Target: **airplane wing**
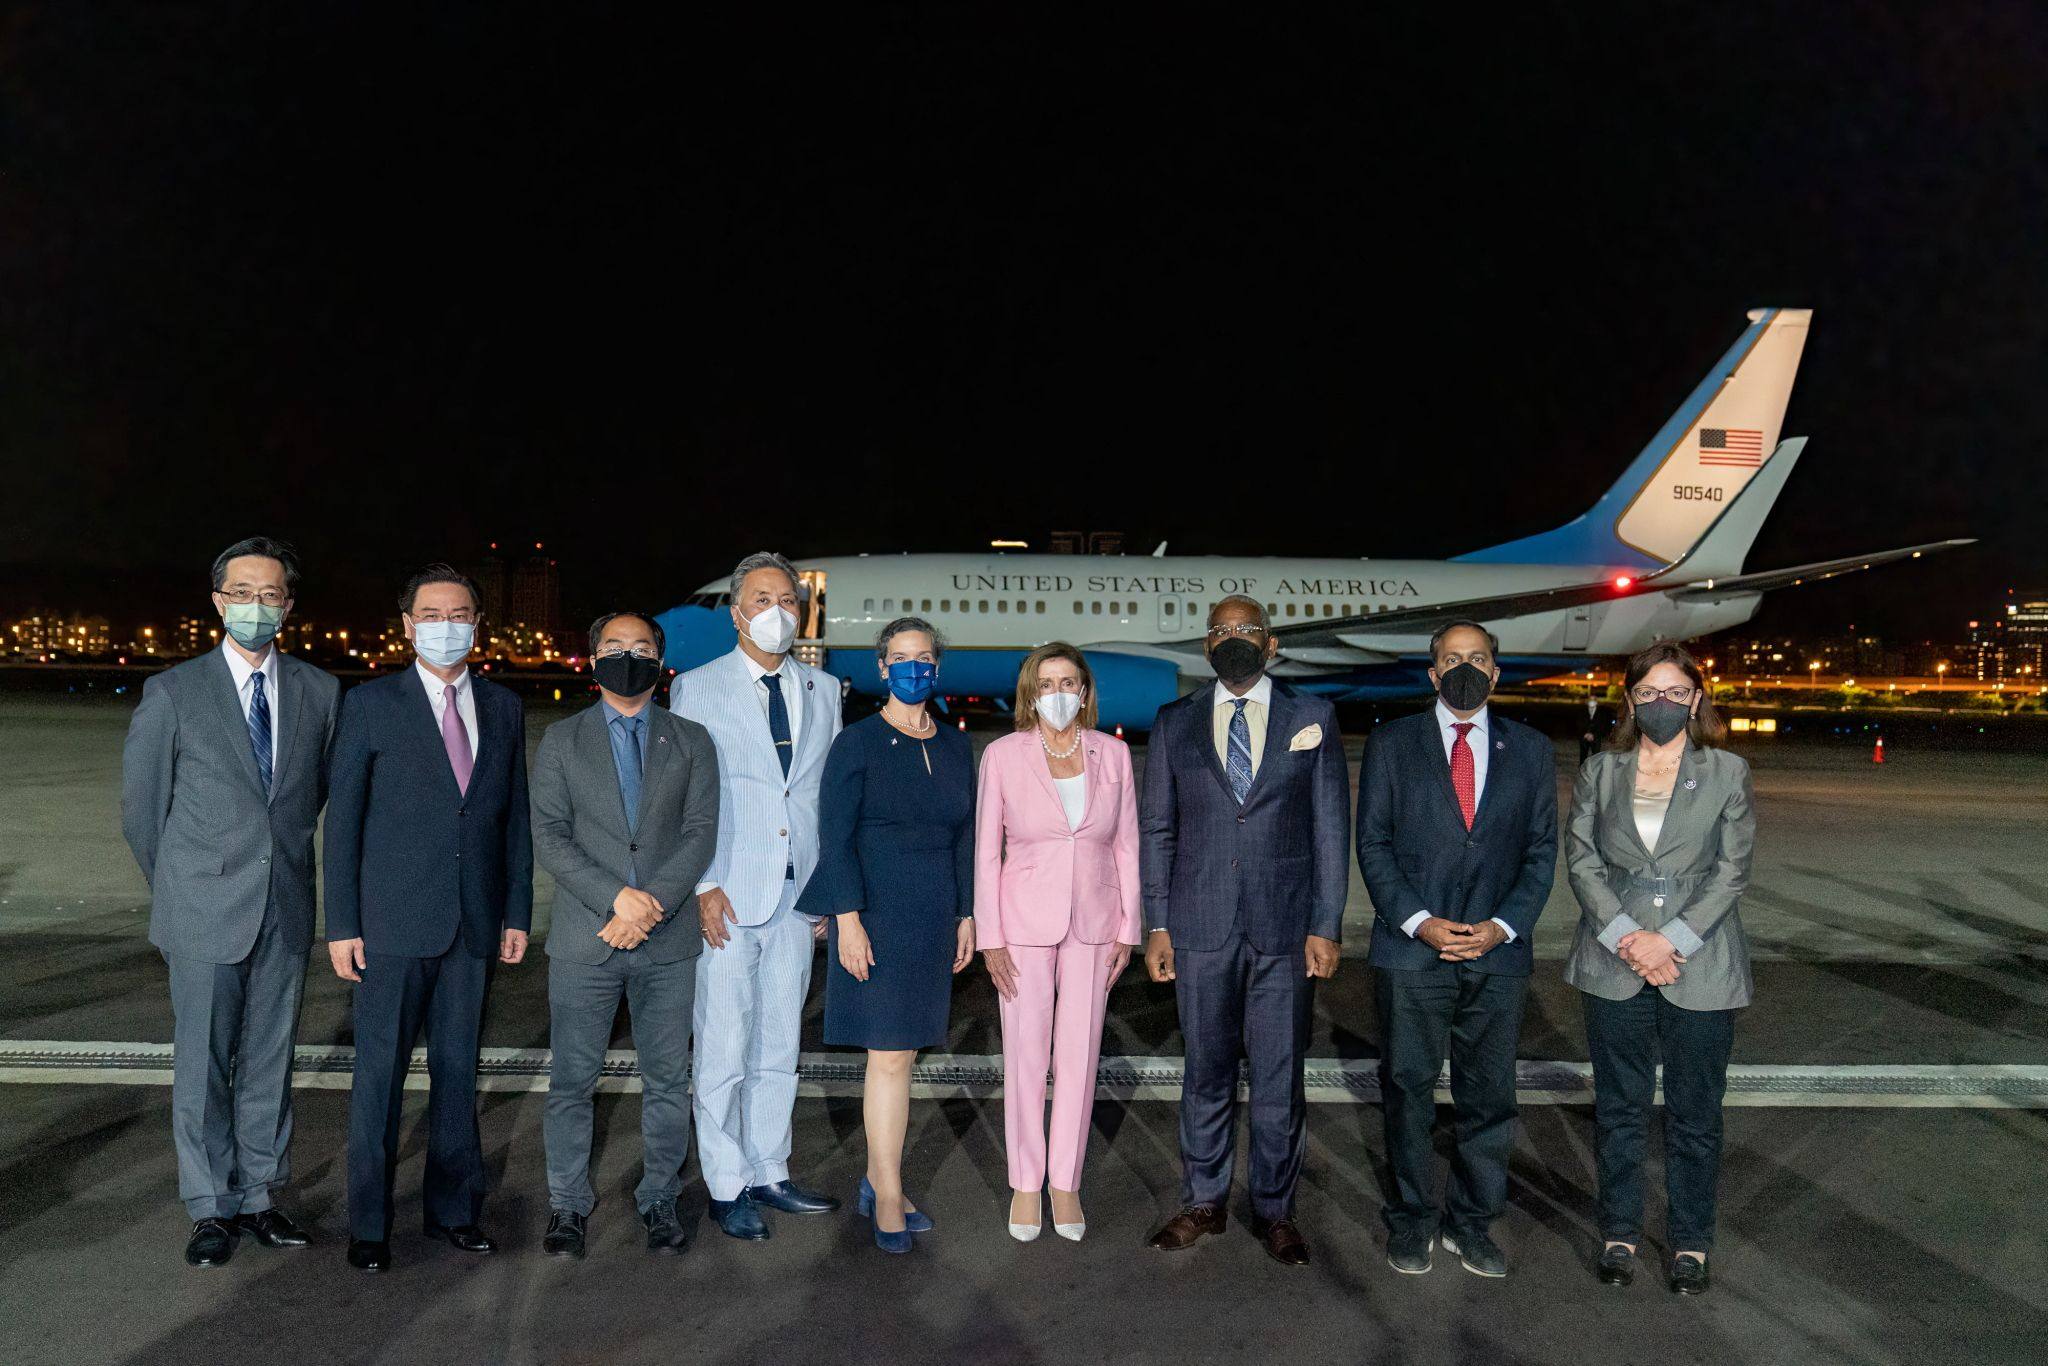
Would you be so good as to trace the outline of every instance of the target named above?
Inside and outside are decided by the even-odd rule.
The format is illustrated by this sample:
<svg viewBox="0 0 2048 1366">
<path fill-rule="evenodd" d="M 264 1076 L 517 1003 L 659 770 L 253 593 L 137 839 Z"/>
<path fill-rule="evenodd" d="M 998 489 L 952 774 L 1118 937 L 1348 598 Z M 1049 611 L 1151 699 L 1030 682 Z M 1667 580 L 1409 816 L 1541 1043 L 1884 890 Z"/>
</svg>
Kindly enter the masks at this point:
<svg viewBox="0 0 2048 1366">
<path fill-rule="evenodd" d="M 1947 540 L 1887 550 L 1866 555 L 1811 563 L 1780 570 L 1705 579 L 1697 583 L 1667 590 L 1678 601 L 1709 601 L 1739 594 L 1763 592 L 1866 570 L 1880 565 L 1975 544 L 1975 538 L 1953 538 Z"/>
</svg>

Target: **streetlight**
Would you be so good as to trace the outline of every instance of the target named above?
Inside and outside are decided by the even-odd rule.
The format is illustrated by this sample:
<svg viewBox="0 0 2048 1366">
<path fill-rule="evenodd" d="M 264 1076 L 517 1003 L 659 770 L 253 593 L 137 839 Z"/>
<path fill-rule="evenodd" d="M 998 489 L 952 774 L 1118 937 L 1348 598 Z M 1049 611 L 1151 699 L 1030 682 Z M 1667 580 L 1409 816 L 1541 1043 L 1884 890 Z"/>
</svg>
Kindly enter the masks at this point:
<svg viewBox="0 0 2048 1366">
<path fill-rule="evenodd" d="M 1945 675 L 1949 667 L 1947 661 L 1937 662 L 1937 691 L 1945 690 Z"/>
</svg>

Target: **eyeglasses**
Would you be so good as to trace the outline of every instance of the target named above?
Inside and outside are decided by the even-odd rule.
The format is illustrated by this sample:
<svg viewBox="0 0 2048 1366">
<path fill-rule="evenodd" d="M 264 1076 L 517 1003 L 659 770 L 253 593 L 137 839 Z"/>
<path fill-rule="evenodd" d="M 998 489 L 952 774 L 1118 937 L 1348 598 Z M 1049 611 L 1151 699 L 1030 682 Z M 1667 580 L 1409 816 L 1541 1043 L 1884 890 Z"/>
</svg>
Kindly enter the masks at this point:
<svg viewBox="0 0 2048 1366">
<path fill-rule="evenodd" d="M 601 660 L 630 656 L 645 659 L 656 659 L 660 657 L 650 644 L 649 646 L 637 646 L 630 650 L 615 648 L 600 651 L 592 658 Z"/>
<path fill-rule="evenodd" d="M 438 609 L 426 609 L 420 612 L 409 614 L 415 622 L 451 622 L 461 624 L 474 624 L 477 615 L 470 609 L 464 607 L 445 614 Z"/>
<path fill-rule="evenodd" d="M 1655 702 L 1660 698 L 1682 705 L 1688 705 L 1699 690 L 1689 686 L 1678 686 L 1659 690 L 1652 687 L 1639 687 L 1630 694 L 1636 704 L 1645 705 Z"/>
<path fill-rule="evenodd" d="M 1243 638 L 1265 634 L 1266 628 L 1255 623 L 1240 623 L 1233 625 L 1219 625 L 1208 628 L 1206 634 L 1210 640 L 1225 640 L 1233 636 Z"/>
<path fill-rule="evenodd" d="M 267 589 L 258 591 L 244 587 L 227 590 L 217 590 L 222 598 L 227 602 L 238 605 L 246 605 L 252 602 L 259 602 L 263 605 L 271 607 L 280 607 L 290 600 L 288 595 L 275 589 Z"/>
</svg>

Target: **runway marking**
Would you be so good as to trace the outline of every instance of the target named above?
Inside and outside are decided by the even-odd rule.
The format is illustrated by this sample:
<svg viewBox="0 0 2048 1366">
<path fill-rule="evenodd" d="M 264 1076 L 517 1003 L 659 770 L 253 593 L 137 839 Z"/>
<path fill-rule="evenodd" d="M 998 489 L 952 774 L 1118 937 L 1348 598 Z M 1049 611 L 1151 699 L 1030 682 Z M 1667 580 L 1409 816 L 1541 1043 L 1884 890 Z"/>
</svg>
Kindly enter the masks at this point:
<svg viewBox="0 0 2048 1366">
<path fill-rule="evenodd" d="M 1729 1067 L 1727 1105 L 1844 1108 L 2048 1108 L 2048 1065 L 1753 1065 Z M 163 1043 L 0 1039 L 0 1084 L 170 1085 L 172 1046 Z M 914 1067 L 912 1094 L 922 1099 L 989 1098 L 1001 1095 L 1001 1056 L 930 1054 Z M 1183 1060 L 1170 1056 L 1126 1056 L 1101 1059 L 1097 1096 L 1125 1100 L 1178 1100 Z M 1517 1097 L 1522 1104 L 1588 1105 L 1592 1100 L 1590 1064 L 1522 1059 L 1517 1065 Z M 1307 1099 L 1318 1104 L 1368 1104 L 1380 1100 L 1375 1061 L 1310 1058 L 1305 1075 Z M 478 1090 L 500 1092 L 542 1092 L 547 1088 L 550 1053 L 544 1049 L 483 1048 L 480 1054 Z M 856 1054 L 803 1053 L 799 1066 L 799 1095 L 814 1098 L 859 1096 L 863 1066 Z M 295 1088 L 348 1090 L 355 1050 L 343 1046 L 299 1045 L 296 1050 Z M 598 1090 L 634 1093 L 642 1089 L 634 1050 L 608 1051 Z M 414 1051 L 406 1089 L 426 1090 L 425 1050 Z M 1447 1066 L 1438 1084 L 1438 1101 L 1449 1102 Z"/>
</svg>

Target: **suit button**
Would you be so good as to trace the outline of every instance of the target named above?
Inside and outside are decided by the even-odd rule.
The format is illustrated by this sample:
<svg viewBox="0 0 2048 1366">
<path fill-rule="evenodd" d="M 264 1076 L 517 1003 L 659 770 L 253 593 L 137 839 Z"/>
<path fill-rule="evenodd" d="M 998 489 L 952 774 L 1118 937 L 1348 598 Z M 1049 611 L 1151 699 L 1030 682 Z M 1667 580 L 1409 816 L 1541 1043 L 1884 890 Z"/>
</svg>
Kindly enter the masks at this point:
<svg viewBox="0 0 2048 1366">
<path fill-rule="evenodd" d="M 629 852 L 637 852 L 638 848 L 637 843 L 629 843 Z"/>
<path fill-rule="evenodd" d="M 1230 865 L 1233 869 L 1239 867 L 1239 859 L 1233 858 Z"/>
<path fill-rule="evenodd" d="M 1246 816 L 1240 815 L 1236 817 L 1237 823 L 1241 825 L 1246 823 Z"/>
<path fill-rule="evenodd" d="M 1475 847 L 1475 841 L 1468 838 L 1465 842 L 1465 848 L 1469 849 Z"/>
<path fill-rule="evenodd" d="M 787 837 L 787 829 L 778 829 L 778 837 Z"/>
<path fill-rule="evenodd" d="M 269 860 L 268 856 L 263 856 L 258 860 L 262 864 L 267 864 Z"/>
</svg>

